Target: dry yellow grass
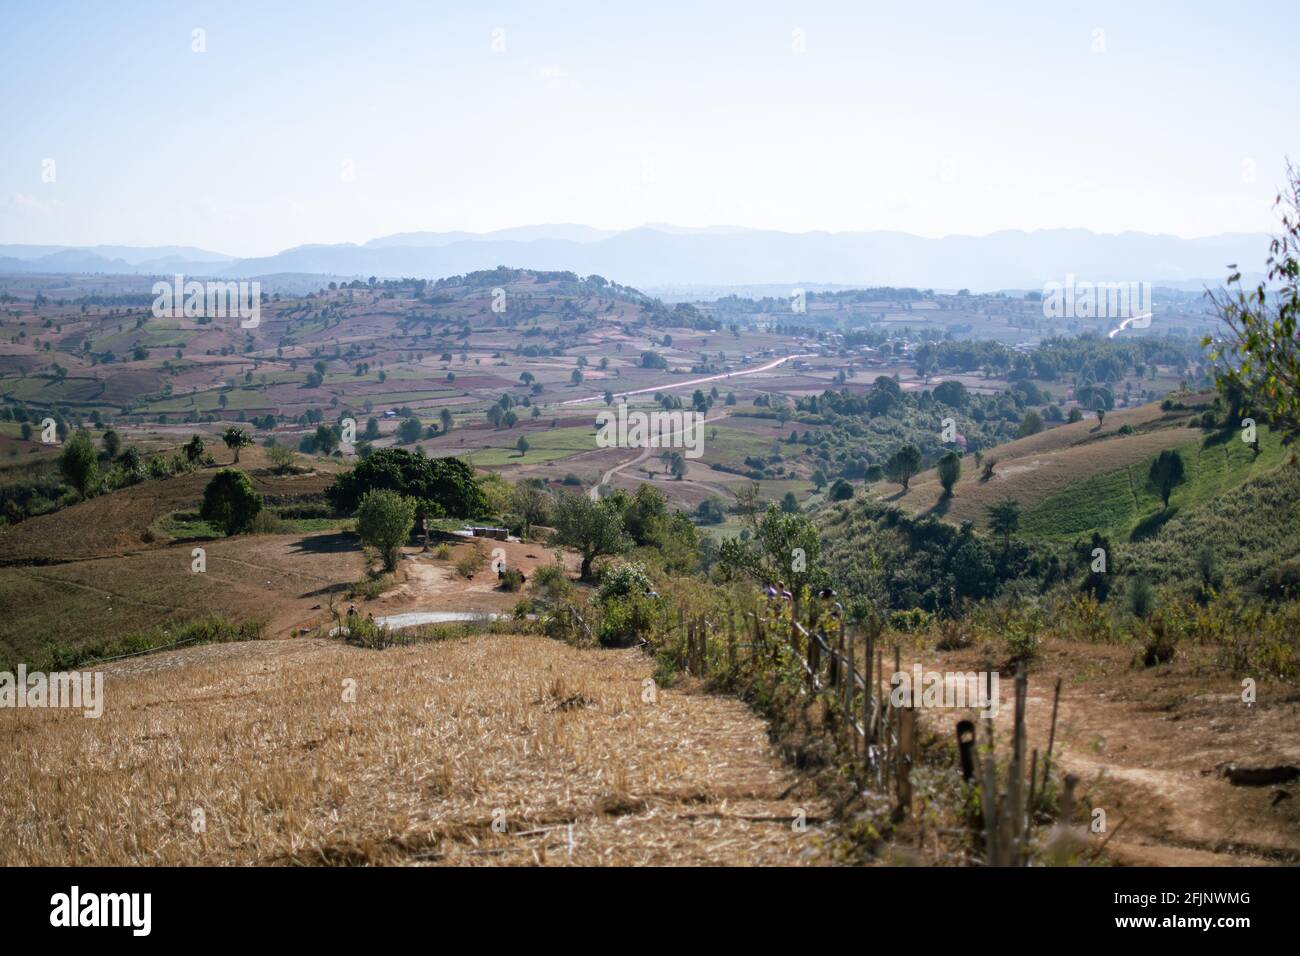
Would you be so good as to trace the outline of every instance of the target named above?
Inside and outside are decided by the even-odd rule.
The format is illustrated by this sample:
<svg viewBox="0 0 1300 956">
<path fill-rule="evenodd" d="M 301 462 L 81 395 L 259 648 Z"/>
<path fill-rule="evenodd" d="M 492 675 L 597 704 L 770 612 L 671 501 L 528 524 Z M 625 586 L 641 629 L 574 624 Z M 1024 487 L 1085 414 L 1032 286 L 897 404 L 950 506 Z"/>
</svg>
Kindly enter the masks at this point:
<svg viewBox="0 0 1300 956">
<path fill-rule="evenodd" d="M 485 636 L 375 653 L 317 639 L 206 646 L 140 658 L 106 666 L 105 713 L 96 721 L 68 711 L 0 710 L 0 865 L 139 864 L 798 864 L 822 861 L 817 820 L 823 808 L 799 798 L 800 781 L 771 749 L 763 722 L 732 698 L 659 689 L 654 704 L 642 700 L 652 663 L 638 651 L 579 650 L 538 636 Z M 813 821 L 803 833 L 790 825 L 798 807 Z M 494 812 L 508 832 L 493 831 Z"/>
</svg>

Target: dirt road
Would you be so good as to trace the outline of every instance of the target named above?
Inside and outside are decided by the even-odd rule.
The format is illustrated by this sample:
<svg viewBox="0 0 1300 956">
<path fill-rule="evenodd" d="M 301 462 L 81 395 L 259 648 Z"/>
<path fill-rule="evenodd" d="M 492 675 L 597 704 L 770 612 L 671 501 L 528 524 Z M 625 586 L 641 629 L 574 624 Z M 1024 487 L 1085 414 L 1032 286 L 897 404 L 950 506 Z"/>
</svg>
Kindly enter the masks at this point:
<svg viewBox="0 0 1300 956">
<path fill-rule="evenodd" d="M 800 359 L 817 357 L 813 352 L 783 357 L 758 367 L 682 381 L 666 382 L 662 384 L 613 394 L 616 399 L 624 398 L 635 395 L 669 391 L 766 372 L 778 367 L 784 363 Z M 603 401 L 603 394 L 567 400 L 558 404 L 565 406 Z"/>
</svg>

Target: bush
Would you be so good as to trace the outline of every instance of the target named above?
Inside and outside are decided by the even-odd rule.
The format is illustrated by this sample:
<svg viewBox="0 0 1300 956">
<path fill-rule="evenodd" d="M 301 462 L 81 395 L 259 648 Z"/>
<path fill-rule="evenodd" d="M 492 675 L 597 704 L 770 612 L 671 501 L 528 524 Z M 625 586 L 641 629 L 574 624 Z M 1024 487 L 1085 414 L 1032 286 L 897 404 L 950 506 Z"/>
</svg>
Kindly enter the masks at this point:
<svg viewBox="0 0 1300 956">
<path fill-rule="evenodd" d="M 601 646 L 625 646 L 645 639 L 654 631 L 656 621 L 662 611 L 659 601 L 644 594 L 613 598 L 601 602 L 601 616 L 598 637 Z"/>
<path fill-rule="evenodd" d="M 476 545 L 472 545 L 457 558 L 454 564 L 457 574 L 466 579 L 470 579 L 486 565 L 487 559 L 480 549 Z"/>
<path fill-rule="evenodd" d="M 642 563 L 619 562 L 604 571 L 598 591 L 598 600 L 602 603 L 615 599 L 643 595 L 652 590 L 652 585 L 645 567 Z"/>
<path fill-rule="evenodd" d="M 1139 575 L 1131 578 L 1128 590 L 1128 595 L 1130 608 L 1135 617 L 1145 618 L 1150 615 L 1155 605 L 1155 593 L 1150 583 L 1145 576 Z"/>
<path fill-rule="evenodd" d="M 1170 662 L 1176 656 L 1177 632 L 1163 617 L 1158 617 L 1150 621 L 1141 657 L 1142 663 L 1146 668 Z"/>
<path fill-rule="evenodd" d="M 288 529 L 284 522 L 267 509 L 261 509 L 254 517 L 248 528 L 249 533 L 256 534 L 279 534 L 286 533 Z"/>
<path fill-rule="evenodd" d="M 524 579 L 522 573 L 514 569 L 506 569 L 499 575 L 499 587 L 502 591 L 509 592 L 517 592 L 523 587 Z"/>
<path fill-rule="evenodd" d="M 286 474 L 294 470 L 294 452 L 286 446 L 275 445 L 268 448 L 267 455 L 274 471 L 279 474 Z"/>
<path fill-rule="evenodd" d="M 537 598 L 551 605 L 557 605 L 568 598 L 572 590 L 572 585 L 562 564 L 557 562 L 539 566 L 533 574 L 532 591 Z"/>
</svg>

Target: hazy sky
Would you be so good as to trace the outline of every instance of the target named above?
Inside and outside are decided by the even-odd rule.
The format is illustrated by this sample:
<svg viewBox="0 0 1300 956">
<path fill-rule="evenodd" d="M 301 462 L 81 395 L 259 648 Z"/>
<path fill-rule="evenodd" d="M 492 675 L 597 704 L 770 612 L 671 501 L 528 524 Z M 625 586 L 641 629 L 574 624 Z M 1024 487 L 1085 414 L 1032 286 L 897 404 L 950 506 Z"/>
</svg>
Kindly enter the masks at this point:
<svg viewBox="0 0 1300 956">
<path fill-rule="evenodd" d="M 193 244 L 240 256 L 268 254 L 297 244 L 357 241 L 405 230 L 484 230 L 542 222 L 576 222 L 616 229 L 657 221 L 697 227 L 720 223 L 794 231 L 894 229 L 928 235 L 1062 227 L 1197 234 L 1273 229 L 1271 206 L 1287 154 L 1300 161 L 1300 123 L 1294 60 L 1300 5 L 1292 2 L 894 3 L 623 3 L 366 2 L 72 3 L 4 1 L 0 25 L 0 242 Z M 195 29 L 205 30 L 206 53 L 193 52 Z"/>
</svg>

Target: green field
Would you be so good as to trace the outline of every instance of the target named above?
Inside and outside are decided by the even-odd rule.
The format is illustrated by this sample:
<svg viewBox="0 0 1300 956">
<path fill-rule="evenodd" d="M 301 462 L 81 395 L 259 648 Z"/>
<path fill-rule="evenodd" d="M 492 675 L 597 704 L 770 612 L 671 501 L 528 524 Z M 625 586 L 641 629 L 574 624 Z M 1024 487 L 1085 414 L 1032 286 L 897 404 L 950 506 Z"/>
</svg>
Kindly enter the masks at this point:
<svg viewBox="0 0 1300 956">
<path fill-rule="evenodd" d="M 174 413 L 183 413 L 193 410 L 200 413 L 220 411 L 219 395 L 225 395 L 228 409 L 237 410 L 246 410 L 276 408 L 277 404 L 267 396 L 264 390 L 249 387 L 227 391 L 209 389 L 193 395 L 185 394 L 153 402 L 137 410 L 143 414 Z"/>
<path fill-rule="evenodd" d="M 502 440 L 517 441 L 517 436 L 525 433 L 529 443 L 527 455 L 521 456 L 512 444 L 466 452 L 457 452 L 478 467 L 543 463 L 598 449 L 595 429 L 584 426 L 516 433 L 502 432 Z"/>
<path fill-rule="evenodd" d="M 1278 437 L 1263 427 L 1259 432 L 1261 451 L 1258 461 L 1236 432 L 1221 432 L 1195 438 L 1177 447 L 1185 461 L 1185 482 L 1171 494 L 1169 512 L 1165 514 L 1159 495 L 1147 484 L 1151 458 L 1117 470 L 1079 481 L 1061 493 L 1047 499 L 1021 517 L 1020 532 L 1026 536 L 1066 541 L 1093 530 L 1138 539 L 1149 535 L 1181 509 L 1195 507 L 1278 465 L 1284 453 Z"/>
</svg>

